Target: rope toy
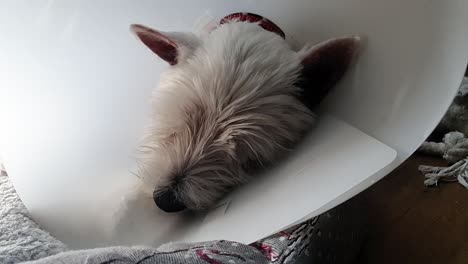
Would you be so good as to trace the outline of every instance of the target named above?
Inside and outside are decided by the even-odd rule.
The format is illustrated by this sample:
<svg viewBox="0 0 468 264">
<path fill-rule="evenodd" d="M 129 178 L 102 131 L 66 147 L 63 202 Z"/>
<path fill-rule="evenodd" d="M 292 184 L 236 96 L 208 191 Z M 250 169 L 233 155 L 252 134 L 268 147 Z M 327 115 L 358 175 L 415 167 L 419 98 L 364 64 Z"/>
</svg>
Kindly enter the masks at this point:
<svg viewBox="0 0 468 264">
<path fill-rule="evenodd" d="M 422 165 L 418 166 L 419 171 L 424 174 L 425 179 L 424 184 L 427 186 L 437 186 L 439 181 L 453 182 L 457 181 L 466 188 L 468 189 L 468 140 L 465 136 L 468 130 L 468 102 L 468 78 L 465 76 L 455 99 L 444 117 L 438 127 L 444 129 L 455 130 L 444 135 L 442 142 L 424 142 L 418 150 L 420 152 L 441 157 L 450 163 L 451 165 L 447 167 L 441 167 Z"/>
</svg>

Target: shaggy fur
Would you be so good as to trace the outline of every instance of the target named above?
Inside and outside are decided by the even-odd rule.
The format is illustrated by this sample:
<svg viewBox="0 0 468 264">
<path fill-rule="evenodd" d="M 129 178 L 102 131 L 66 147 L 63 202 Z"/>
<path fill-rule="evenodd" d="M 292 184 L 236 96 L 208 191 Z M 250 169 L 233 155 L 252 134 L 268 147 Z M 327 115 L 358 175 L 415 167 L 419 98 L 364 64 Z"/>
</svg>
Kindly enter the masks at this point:
<svg viewBox="0 0 468 264">
<path fill-rule="evenodd" d="M 315 47 L 306 47 L 299 52 L 293 51 L 284 39 L 274 33 L 264 30 L 256 24 L 243 22 L 234 22 L 221 25 L 203 39 L 191 33 L 164 33 L 134 24 L 131 30 L 154 52 L 172 65 L 161 75 L 160 82 L 153 95 L 152 123 L 142 148 L 144 168 L 142 172 L 144 184 L 155 189 L 154 197 L 170 192 L 177 201 L 192 211 L 211 207 L 228 192 L 255 176 L 254 172 L 275 162 L 297 143 L 316 121 L 315 115 L 298 99 L 302 90 L 297 85 L 304 70 L 303 61 Z"/>
</svg>

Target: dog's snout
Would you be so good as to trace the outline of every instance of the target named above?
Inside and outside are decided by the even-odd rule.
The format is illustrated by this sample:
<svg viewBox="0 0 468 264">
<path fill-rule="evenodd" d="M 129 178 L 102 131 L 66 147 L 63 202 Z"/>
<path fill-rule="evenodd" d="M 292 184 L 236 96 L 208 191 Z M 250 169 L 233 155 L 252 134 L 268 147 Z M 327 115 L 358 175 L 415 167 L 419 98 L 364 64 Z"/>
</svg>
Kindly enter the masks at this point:
<svg viewBox="0 0 468 264">
<path fill-rule="evenodd" d="M 182 202 L 178 200 L 173 190 L 167 190 L 163 192 L 156 192 L 156 190 L 153 194 L 153 198 L 157 206 L 162 210 L 169 213 L 182 211 L 187 208 L 186 207 Z"/>
</svg>

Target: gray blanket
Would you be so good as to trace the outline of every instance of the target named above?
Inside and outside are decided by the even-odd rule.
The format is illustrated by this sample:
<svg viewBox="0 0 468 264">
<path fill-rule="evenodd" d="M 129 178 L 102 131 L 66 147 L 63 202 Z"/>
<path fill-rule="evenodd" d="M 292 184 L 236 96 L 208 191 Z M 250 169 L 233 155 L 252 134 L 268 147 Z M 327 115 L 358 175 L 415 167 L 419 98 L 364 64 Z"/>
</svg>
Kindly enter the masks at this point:
<svg viewBox="0 0 468 264">
<path fill-rule="evenodd" d="M 362 213 L 362 203 L 355 200 L 346 203 L 320 216 L 261 240 L 249 245 L 226 241 L 216 241 L 191 244 L 175 243 L 167 244 L 157 249 L 146 247 L 117 247 L 72 251 L 67 251 L 66 246 L 43 230 L 32 220 L 5 174 L 0 179 L 0 264 L 24 263 L 35 264 L 50 264 L 61 263 L 82 264 L 103 263 L 129 264 L 160 263 L 164 264 L 175 263 L 189 263 L 193 264 L 204 263 L 212 264 L 273 263 L 277 264 L 290 263 L 351 263 L 356 257 L 364 237 L 365 217 Z"/>
<path fill-rule="evenodd" d="M 50 264 L 54 263 L 89 264 L 120 263 L 136 264 L 137 263 L 160 263 L 164 264 L 175 263 L 187 263 L 194 264 L 209 263 L 213 264 L 252 263 L 297 263 L 298 258 L 304 251 L 309 244 L 316 230 L 316 226 L 319 218 L 318 217 L 299 225 L 249 245 L 228 241 L 214 241 L 199 243 L 170 243 L 162 246 L 156 249 L 148 247 L 114 247 L 64 252 L 47 258 L 29 262 L 31 264 Z"/>
<path fill-rule="evenodd" d="M 223 264 L 264 263 L 268 263 L 268 260 L 259 251 L 252 247 L 236 243 L 225 241 L 216 241 L 199 244 L 176 244 L 158 249 L 143 247 L 115 247 L 98 249 L 74 251 L 59 254 L 40 260 L 29 262 L 31 264 L 49 264 L 56 263 L 79 264 L 103 264 L 107 263 L 126 264 L 170 264 L 188 263 L 195 264 Z"/>
<path fill-rule="evenodd" d="M 359 204 L 352 200 L 320 216 L 301 224 L 249 245 L 226 241 L 215 241 L 191 244 L 175 243 L 167 244 L 157 249 L 145 247 L 116 247 L 64 252 L 50 257 L 27 263 L 32 264 L 52 264 L 59 263 L 82 264 L 102 264 L 106 263 L 127 264 L 148 264 L 153 263 L 168 264 L 172 263 L 209 264 L 231 264 L 254 263 L 279 264 L 294 263 L 298 264 L 313 263 L 330 263 L 339 264 L 351 263 L 355 261 L 363 241 L 364 230 L 366 224 Z"/>
<path fill-rule="evenodd" d="M 40 228 L 31 218 L 28 212 L 24 206 L 6 175 L 0 175 L 0 264 L 12 264 L 27 260 L 31 260 L 43 258 L 67 250 L 66 246 L 61 242 L 51 236 L 45 231 Z"/>
</svg>

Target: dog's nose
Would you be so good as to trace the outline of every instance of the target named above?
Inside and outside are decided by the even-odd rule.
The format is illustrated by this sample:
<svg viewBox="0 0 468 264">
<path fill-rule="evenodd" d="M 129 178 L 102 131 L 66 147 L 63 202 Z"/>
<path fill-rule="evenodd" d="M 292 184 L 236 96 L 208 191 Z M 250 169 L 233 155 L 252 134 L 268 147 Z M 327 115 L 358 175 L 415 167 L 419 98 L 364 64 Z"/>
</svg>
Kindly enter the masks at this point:
<svg viewBox="0 0 468 264">
<path fill-rule="evenodd" d="M 187 208 L 186 207 L 183 203 L 178 200 L 174 192 L 170 190 L 169 190 L 162 192 L 158 192 L 154 191 L 153 196 L 153 198 L 157 206 L 162 210 L 169 213 L 182 211 Z"/>
</svg>

